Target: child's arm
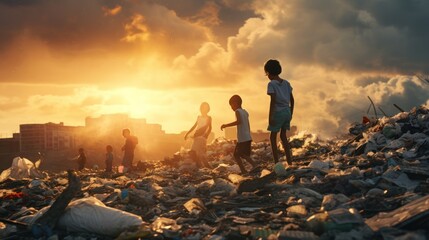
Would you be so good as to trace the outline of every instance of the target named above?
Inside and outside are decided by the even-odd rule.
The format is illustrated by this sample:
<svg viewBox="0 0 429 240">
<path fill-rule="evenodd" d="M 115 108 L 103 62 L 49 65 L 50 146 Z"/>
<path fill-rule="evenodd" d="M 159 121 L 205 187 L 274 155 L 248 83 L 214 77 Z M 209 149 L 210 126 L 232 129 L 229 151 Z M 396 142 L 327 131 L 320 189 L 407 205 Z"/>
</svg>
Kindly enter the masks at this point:
<svg viewBox="0 0 429 240">
<path fill-rule="evenodd" d="M 195 129 L 197 125 L 197 120 L 195 123 L 191 128 L 185 135 L 184 139 L 186 140 L 189 134 Z"/>
<path fill-rule="evenodd" d="M 237 111 L 235 111 L 236 119 L 236 121 L 226 124 L 222 124 L 221 126 L 221 130 L 222 130 L 227 127 L 235 126 L 240 124 L 240 115 L 238 114 L 241 114 Z"/>
<path fill-rule="evenodd" d="M 77 156 L 69 158 L 67 159 L 70 161 L 77 161 L 79 159 L 80 155 L 77 155 Z"/>
<path fill-rule="evenodd" d="M 270 96 L 270 101 L 269 118 L 269 123 L 270 125 L 274 124 L 273 114 L 274 114 L 275 99 L 276 97 L 275 93 L 271 93 L 269 94 Z"/>
<path fill-rule="evenodd" d="M 291 117 L 292 119 L 294 108 L 294 98 L 292 92 L 291 92 L 290 96 L 290 100 L 291 108 L 290 106 L 291 113 Z"/>
<path fill-rule="evenodd" d="M 208 119 L 208 128 L 205 134 L 204 135 L 205 139 L 206 137 L 207 139 L 210 134 L 212 129 L 212 119 L 210 116 Z"/>
</svg>

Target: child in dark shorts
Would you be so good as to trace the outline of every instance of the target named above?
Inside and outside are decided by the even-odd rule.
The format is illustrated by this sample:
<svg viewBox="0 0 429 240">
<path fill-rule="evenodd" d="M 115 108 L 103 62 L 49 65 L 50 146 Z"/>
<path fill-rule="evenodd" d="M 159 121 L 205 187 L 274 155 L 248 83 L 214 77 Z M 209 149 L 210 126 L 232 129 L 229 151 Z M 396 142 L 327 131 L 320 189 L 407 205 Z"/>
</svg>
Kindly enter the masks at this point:
<svg viewBox="0 0 429 240">
<path fill-rule="evenodd" d="M 254 169 L 256 166 L 255 162 L 250 158 L 251 152 L 251 144 L 252 140 L 250 132 L 249 115 L 247 111 L 242 108 L 242 100 L 239 95 L 235 95 L 230 98 L 229 103 L 236 116 L 236 121 L 226 124 L 221 125 L 221 130 L 227 127 L 237 126 L 237 144 L 235 148 L 234 154 L 234 158 L 240 169 L 243 174 L 248 173 L 244 166 L 241 158 L 243 158 L 252 165 Z"/>
</svg>

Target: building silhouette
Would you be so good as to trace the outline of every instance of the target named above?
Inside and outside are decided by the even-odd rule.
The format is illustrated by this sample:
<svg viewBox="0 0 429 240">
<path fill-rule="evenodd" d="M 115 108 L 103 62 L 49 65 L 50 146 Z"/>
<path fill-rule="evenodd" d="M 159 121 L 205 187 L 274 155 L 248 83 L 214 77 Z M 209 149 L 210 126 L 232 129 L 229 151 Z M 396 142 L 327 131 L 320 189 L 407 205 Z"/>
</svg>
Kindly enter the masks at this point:
<svg viewBox="0 0 429 240">
<path fill-rule="evenodd" d="M 59 150 L 63 150 L 76 148 L 77 140 L 79 136 L 79 133 L 82 129 L 82 127 L 68 126 L 64 126 L 63 122 L 57 124 L 49 122 L 51 123 L 39 124 L 20 124 L 20 151 L 23 152 Z"/>
<path fill-rule="evenodd" d="M 10 166 L 13 158 L 17 156 L 25 157 L 34 161 L 43 156 L 42 168 L 53 170 L 62 170 L 76 167 L 74 162 L 69 160 L 78 154 L 77 153 L 79 148 L 84 148 L 87 156 L 87 167 L 91 167 L 96 164 L 101 167 L 104 168 L 105 149 L 108 144 L 114 147 L 114 164 L 118 165 L 122 163 L 122 159 L 123 153 L 120 148 L 125 144 L 125 140 L 122 135 L 122 130 L 126 128 L 130 129 L 132 135 L 135 135 L 139 139 L 139 143 L 136 148 L 135 152 L 134 165 L 139 161 L 159 160 L 172 155 L 181 149 L 184 144 L 184 132 L 177 134 L 167 134 L 162 128 L 160 124 L 147 123 L 146 119 L 135 118 L 131 118 L 126 114 L 110 114 L 97 117 L 87 117 L 85 120 L 85 126 L 67 126 L 62 122 L 58 123 L 30 124 L 21 124 L 19 133 L 14 134 L 14 138 L 0 139 L 0 168 L 4 169 Z M 210 138 L 213 139 L 213 133 Z"/>
<path fill-rule="evenodd" d="M 12 163 L 13 158 L 17 156 L 16 154 L 19 153 L 20 149 L 20 134 L 18 133 L 14 133 L 12 138 L 0 138 L 0 170 L 6 169 L 6 168 L 10 167 L 11 161 Z"/>
<path fill-rule="evenodd" d="M 64 170 L 70 168 L 76 168 L 77 164 L 70 160 L 77 155 L 79 148 L 84 148 L 87 158 L 87 163 L 86 167 L 93 167 L 95 164 L 104 169 L 105 151 L 107 145 L 111 145 L 114 150 L 114 165 L 120 165 L 122 162 L 123 153 L 120 148 L 125 144 L 125 140 L 122 135 L 122 130 L 126 128 L 130 129 L 132 135 L 136 136 L 139 142 L 135 150 L 134 165 L 141 161 L 161 160 L 167 157 L 171 157 L 185 145 L 184 137 L 186 132 L 182 132 L 178 134 L 169 134 L 165 132 L 160 124 L 152 124 L 141 118 L 131 118 L 126 114 L 109 114 L 96 117 L 86 117 L 84 126 L 67 126 L 62 122 L 58 123 L 28 124 L 21 124 L 19 128 L 20 132 L 15 134 L 13 138 L 0 139 L 0 170 L 10 167 L 13 158 L 17 156 L 24 157 L 34 161 L 42 157 L 43 159 L 41 167 L 44 169 L 55 170 Z M 210 142 L 215 138 L 212 132 L 207 141 Z"/>
</svg>

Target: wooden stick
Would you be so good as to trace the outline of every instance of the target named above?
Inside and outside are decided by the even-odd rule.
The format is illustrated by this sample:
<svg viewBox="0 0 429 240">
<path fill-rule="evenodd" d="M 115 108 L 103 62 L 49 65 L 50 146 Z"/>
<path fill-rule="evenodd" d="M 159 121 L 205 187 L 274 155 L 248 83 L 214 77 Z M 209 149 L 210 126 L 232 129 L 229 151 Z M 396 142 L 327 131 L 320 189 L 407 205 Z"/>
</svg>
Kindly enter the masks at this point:
<svg viewBox="0 0 429 240">
<path fill-rule="evenodd" d="M 19 227 L 25 227 L 25 228 L 29 226 L 27 225 L 29 224 L 13 220 L 2 218 L 0 218 L 0 221 L 3 222 L 10 224 L 15 225 Z"/>
<path fill-rule="evenodd" d="M 371 102 L 369 105 L 366 113 L 369 114 L 369 113 L 371 106 Z"/>
<path fill-rule="evenodd" d="M 401 112 L 406 112 L 404 110 L 397 105 L 396 104 L 392 104 Z"/>
<path fill-rule="evenodd" d="M 69 184 L 66 189 L 65 189 L 51 206 L 47 212 L 43 214 L 40 218 L 38 218 L 34 224 L 39 226 L 46 227 L 53 229 L 57 223 L 57 222 L 70 202 L 74 197 L 81 189 L 81 185 L 80 180 L 74 171 L 68 169 L 68 180 Z"/>
<path fill-rule="evenodd" d="M 371 103 L 372 104 L 376 119 L 378 119 L 377 112 L 374 104 L 372 100 L 369 96 L 367 96 Z"/>
<path fill-rule="evenodd" d="M 378 107 L 380 111 L 384 114 L 384 116 L 388 117 L 388 115 L 380 108 L 382 107 Z"/>
</svg>

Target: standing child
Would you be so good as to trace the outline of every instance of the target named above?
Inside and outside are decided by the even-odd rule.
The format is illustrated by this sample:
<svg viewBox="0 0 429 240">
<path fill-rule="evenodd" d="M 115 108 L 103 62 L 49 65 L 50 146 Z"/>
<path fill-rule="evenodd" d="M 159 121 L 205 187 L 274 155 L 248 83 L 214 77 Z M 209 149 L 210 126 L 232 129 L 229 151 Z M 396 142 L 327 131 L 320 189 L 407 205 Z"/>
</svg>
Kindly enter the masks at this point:
<svg viewBox="0 0 429 240">
<path fill-rule="evenodd" d="M 267 88 L 267 94 L 270 95 L 269 123 L 268 130 L 271 131 L 270 140 L 274 160 L 275 164 L 279 161 L 277 145 L 277 134 L 280 130 L 280 137 L 282 145 L 285 151 L 287 163 L 292 165 L 292 156 L 290 147 L 286 135 L 286 131 L 290 129 L 290 122 L 292 118 L 294 109 L 294 98 L 292 92 L 292 87 L 288 81 L 279 77 L 279 75 L 282 71 L 279 61 L 271 59 L 265 63 L 264 68 L 266 75 L 270 81 Z"/>
<path fill-rule="evenodd" d="M 204 166 L 208 168 L 212 168 L 207 161 L 206 156 L 206 149 L 207 139 L 212 129 L 212 118 L 207 114 L 210 110 L 210 106 L 207 102 L 203 102 L 200 106 L 201 115 L 197 117 L 195 124 L 191 128 L 185 135 L 185 141 L 189 134 L 196 128 L 193 138 L 193 142 L 190 153 L 192 158 L 196 163 L 198 167 Z"/>
<path fill-rule="evenodd" d="M 229 103 L 232 109 L 235 113 L 236 121 L 226 124 L 221 125 L 221 130 L 227 127 L 237 126 L 237 144 L 234 151 L 234 158 L 240 168 L 240 169 L 243 174 L 247 173 L 247 172 L 241 160 L 242 157 L 247 160 L 251 164 L 253 168 L 257 166 L 256 165 L 250 156 L 251 154 L 251 144 L 252 140 L 250 132 L 249 115 L 247 111 L 242 108 L 242 98 L 238 95 L 234 95 L 230 98 Z"/>
<path fill-rule="evenodd" d="M 79 154 L 75 159 L 77 160 L 78 166 L 78 170 L 80 171 L 84 169 L 86 162 L 86 156 L 83 148 L 79 148 L 78 152 Z"/>
<path fill-rule="evenodd" d="M 131 172 L 131 169 L 133 165 L 134 153 L 136 146 L 138 143 L 138 139 L 136 136 L 132 135 L 130 129 L 127 128 L 122 130 L 122 134 L 125 139 L 125 143 L 122 148 L 123 153 L 124 152 L 122 164 L 124 168 L 124 172 Z"/>
<path fill-rule="evenodd" d="M 106 148 L 106 157 L 105 161 L 106 165 L 106 172 L 112 172 L 113 158 L 113 147 L 111 145 L 107 145 Z"/>
</svg>

